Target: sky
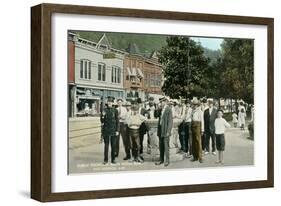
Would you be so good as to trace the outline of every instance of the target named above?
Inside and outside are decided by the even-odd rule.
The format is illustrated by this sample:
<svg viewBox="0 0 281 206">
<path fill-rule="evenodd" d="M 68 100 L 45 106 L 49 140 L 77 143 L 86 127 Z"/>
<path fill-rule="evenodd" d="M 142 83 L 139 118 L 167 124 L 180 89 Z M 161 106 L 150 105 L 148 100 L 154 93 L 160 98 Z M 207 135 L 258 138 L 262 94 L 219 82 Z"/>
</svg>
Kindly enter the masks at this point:
<svg viewBox="0 0 281 206">
<path fill-rule="evenodd" d="M 223 39 L 224 38 L 207 38 L 197 37 L 193 37 L 191 38 L 195 40 L 195 41 L 200 42 L 202 46 L 212 50 L 217 50 L 221 48 L 220 44 L 222 43 Z"/>
</svg>

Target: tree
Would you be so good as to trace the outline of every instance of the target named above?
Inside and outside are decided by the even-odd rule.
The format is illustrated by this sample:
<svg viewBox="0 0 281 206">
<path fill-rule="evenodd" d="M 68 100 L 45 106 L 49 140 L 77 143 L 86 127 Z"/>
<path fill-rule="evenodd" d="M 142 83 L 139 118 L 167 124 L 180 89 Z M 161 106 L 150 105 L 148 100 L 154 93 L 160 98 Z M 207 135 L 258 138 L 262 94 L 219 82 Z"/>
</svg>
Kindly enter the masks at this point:
<svg viewBox="0 0 281 206">
<path fill-rule="evenodd" d="M 164 93 L 172 98 L 180 98 L 178 97 L 190 98 L 193 96 L 201 96 L 206 95 L 206 89 L 208 85 L 205 80 L 210 60 L 203 54 L 204 50 L 202 46 L 193 40 L 188 37 L 176 36 L 171 36 L 166 38 L 167 45 L 161 48 L 158 54 L 159 62 L 163 65 L 164 83 L 162 89 Z"/>
<path fill-rule="evenodd" d="M 221 86 L 220 88 L 224 88 L 220 92 L 224 97 L 229 98 L 243 99 L 245 101 L 249 103 L 253 103 L 254 99 L 254 94 L 253 96 L 254 88 L 254 53 L 253 40 L 243 39 L 225 39 L 222 44 L 222 61 L 220 66 L 223 70 L 220 78 Z"/>
</svg>

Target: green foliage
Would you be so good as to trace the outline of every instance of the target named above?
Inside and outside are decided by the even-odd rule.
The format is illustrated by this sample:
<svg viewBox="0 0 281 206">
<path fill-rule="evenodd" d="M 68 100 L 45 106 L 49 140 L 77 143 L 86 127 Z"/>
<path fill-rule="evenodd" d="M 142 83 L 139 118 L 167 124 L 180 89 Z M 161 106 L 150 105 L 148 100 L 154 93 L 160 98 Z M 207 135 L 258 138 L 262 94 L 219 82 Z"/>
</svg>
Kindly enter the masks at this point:
<svg viewBox="0 0 281 206">
<path fill-rule="evenodd" d="M 158 51 L 161 47 L 166 45 L 166 36 L 162 35 L 142 34 L 119 33 L 107 32 L 88 32 L 82 31 L 84 32 L 77 32 L 80 36 L 81 37 L 91 41 L 98 42 L 104 33 L 106 33 L 107 38 L 108 38 L 112 45 L 110 45 L 114 48 L 125 51 L 126 48 L 128 47 L 129 43 L 135 43 L 139 48 L 141 54 L 146 56 L 150 55 L 153 51 Z"/>
<path fill-rule="evenodd" d="M 254 46 L 253 48 L 254 41 L 246 39 L 225 39 L 222 44 L 222 54 L 223 58 L 220 66 L 224 68 L 221 78 L 221 84 L 222 88 L 227 88 L 227 91 L 220 91 L 225 98 L 230 97 L 238 99 L 242 99 L 249 103 L 253 103 L 254 99 L 253 93 L 254 91 Z"/>
<path fill-rule="evenodd" d="M 124 50 L 128 47 L 129 43 L 136 43 L 140 50 L 141 54 L 146 55 L 146 56 L 150 54 L 154 51 L 159 51 L 162 47 L 167 45 L 166 40 L 166 35 L 141 34 L 122 33 L 104 32 L 80 31 L 73 31 L 71 32 L 77 33 L 83 38 L 91 41 L 98 42 L 104 33 L 106 33 L 107 36 L 113 47 L 120 50 Z M 203 48 L 204 50 L 204 55 L 211 60 L 211 63 L 215 62 L 216 60 L 221 54 L 220 50 L 211 50 L 207 48 Z"/>
<path fill-rule="evenodd" d="M 106 32 L 107 37 L 111 43 L 113 48 L 125 50 L 130 43 L 135 43 L 138 47 L 141 55 L 148 56 L 154 51 L 159 51 L 159 61 L 163 66 L 163 71 L 165 80 L 162 90 L 172 98 L 199 96 L 207 96 L 215 98 L 227 98 L 242 99 L 251 104 L 254 100 L 253 92 L 254 90 L 254 41 L 247 39 L 224 39 L 221 50 L 212 50 L 203 47 L 192 39 L 188 37 L 145 34 L 134 34 L 126 33 Z M 76 32 L 83 38 L 96 42 L 101 38 L 104 32 L 84 32 Z"/>
<path fill-rule="evenodd" d="M 242 99 L 249 103 L 253 103 L 254 80 L 253 71 L 254 70 L 253 65 L 254 62 L 253 55 L 254 50 L 253 45 L 253 40 L 243 39 L 225 39 L 222 44 L 222 51 L 212 51 L 202 47 L 200 44 L 187 37 L 172 36 L 174 37 L 167 37 L 167 45 L 162 48 L 159 53 L 159 61 L 163 64 L 164 68 L 163 69 L 165 81 L 162 88 L 165 93 L 166 94 L 173 98 L 177 98 L 181 96 L 190 98 L 194 96 L 207 96 L 217 98 L 227 98 Z"/>
<path fill-rule="evenodd" d="M 206 86 L 205 77 L 206 72 L 208 69 L 210 60 L 204 56 L 204 50 L 202 46 L 189 38 L 190 37 L 171 36 L 166 38 L 167 45 L 163 47 L 159 52 L 159 61 L 163 66 L 163 72 L 165 80 L 162 89 L 164 93 L 172 98 L 178 98 L 181 96 L 185 98 L 195 96 L 201 96 L 205 95 L 205 90 Z"/>
<path fill-rule="evenodd" d="M 222 57 L 222 55 L 221 50 L 212 50 L 204 47 L 204 54 L 208 59 L 209 57 L 211 65 L 217 62 L 218 59 Z"/>
</svg>

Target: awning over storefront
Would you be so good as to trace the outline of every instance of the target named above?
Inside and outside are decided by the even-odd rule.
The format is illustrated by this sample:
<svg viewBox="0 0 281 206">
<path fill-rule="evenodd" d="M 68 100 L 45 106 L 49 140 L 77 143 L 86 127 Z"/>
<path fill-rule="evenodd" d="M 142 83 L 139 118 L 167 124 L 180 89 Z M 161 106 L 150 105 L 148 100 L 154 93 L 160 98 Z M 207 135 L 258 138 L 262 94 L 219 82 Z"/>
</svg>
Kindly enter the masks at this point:
<svg viewBox="0 0 281 206">
<path fill-rule="evenodd" d="M 85 94 L 85 90 L 77 88 L 77 93 L 84 94 Z"/>
<path fill-rule="evenodd" d="M 136 76 L 137 75 L 136 70 L 136 68 L 132 68 L 132 72 L 131 76 Z"/>
<path fill-rule="evenodd" d="M 88 96 L 80 95 L 82 96 L 78 96 L 78 99 L 87 99 L 96 100 L 100 100 L 100 97 L 98 96 Z"/>
<path fill-rule="evenodd" d="M 129 67 L 127 67 L 127 71 L 129 76 L 133 75 L 132 74 L 131 71 Z"/>
<path fill-rule="evenodd" d="M 144 76 L 142 72 L 138 67 L 137 69 L 139 77 L 140 75 L 143 79 L 144 77 Z"/>
</svg>

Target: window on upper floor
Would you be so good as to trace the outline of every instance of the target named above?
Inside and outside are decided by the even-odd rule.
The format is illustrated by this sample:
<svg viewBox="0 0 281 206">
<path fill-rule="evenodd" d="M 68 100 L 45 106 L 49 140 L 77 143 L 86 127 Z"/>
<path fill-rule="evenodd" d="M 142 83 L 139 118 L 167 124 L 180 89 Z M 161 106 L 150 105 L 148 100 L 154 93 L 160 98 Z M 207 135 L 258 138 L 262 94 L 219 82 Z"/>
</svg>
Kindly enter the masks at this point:
<svg viewBox="0 0 281 206">
<path fill-rule="evenodd" d="M 98 80 L 101 81 L 106 81 L 106 65 L 103 63 L 98 63 Z"/>
<path fill-rule="evenodd" d="M 91 61 L 86 59 L 81 59 L 80 62 L 80 78 L 83 79 L 91 79 Z"/>
<path fill-rule="evenodd" d="M 161 75 L 157 75 L 156 78 L 156 86 L 161 86 Z"/>
<path fill-rule="evenodd" d="M 121 81 L 121 68 L 116 66 L 112 66 L 112 82 L 115 83 L 120 83 Z"/>
<path fill-rule="evenodd" d="M 150 74 L 149 76 L 148 74 L 146 81 L 147 81 L 146 84 L 154 87 L 157 86 L 161 86 L 161 75 L 157 74 Z"/>
</svg>

